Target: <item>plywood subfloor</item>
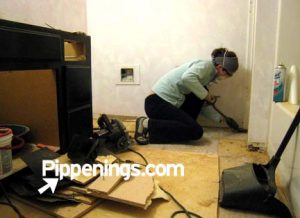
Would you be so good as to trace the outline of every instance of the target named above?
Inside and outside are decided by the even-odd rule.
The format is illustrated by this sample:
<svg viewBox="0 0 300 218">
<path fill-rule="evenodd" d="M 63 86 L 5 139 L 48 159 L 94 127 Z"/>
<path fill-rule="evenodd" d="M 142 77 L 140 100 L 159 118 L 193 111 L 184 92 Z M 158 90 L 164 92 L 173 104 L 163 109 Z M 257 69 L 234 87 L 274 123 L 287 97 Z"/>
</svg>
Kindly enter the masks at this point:
<svg viewBox="0 0 300 218">
<path fill-rule="evenodd" d="M 177 199 L 180 202 L 189 210 L 197 213 L 204 217 L 217 217 L 218 182 L 219 181 L 218 170 L 218 157 L 215 155 L 202 154 L 193 152 L 173 151 L 148 147 L 135 146 L 134 149 L 143 154 L 147 158 L 148 162 L 156 164 L 161 163 L 182 163 L 185 167 L 185 177 L 156 177 L 162 187 L 173 194 Z M 180 208 L 172 201 L 154 200 L 152 205 L 146 210 L 141 209 L 109 201 L 106 201 L 83 217 L 95 217 L 99 216 L 104 217 L 151 217 L 169 217 L 174 212 Z M 119 156 L 123 159 L 135 160 L 136 162 L 143 163 L 143 161 L 140 157 L 130 151 Z"/>
<path fill-rule="evenodd" d="M 265 218 L 269 216 L 242 211 L 232 210 L 220 208 L 217 203 L 219 174 L 223 169 L 251 162 L 264 163 L 269 159 L 266 153 L 252 152 L 248 152 L 246 144 L 247 134 L 236 134 L 225 128 L 206 128 L 202 139 L 192 143 L 174 144 L 165 144 L 163 145 L 153 144 L 142 147 L 138 146 L 137 149 L 143 153 L 149 160 L 158 163 L 165 157 L 167 161 L 175 161 L 174 154 L 176 152 L 176 161 L 181 160 L 188 166 L 192 164 L 192 167 L 187 167 L 187 177 L 177 179 L 171 178 L 159 178 L 162 186 L 173 193 L 178 200 L 191 211 L 197 212 L 204 217 L 255 218 Z M 167 202 L 164 200 L 155 200 L 147 211 L 134 207 L 106 200 L 83 217 L 95 217 L 97 216 L 106 218 L 115 217 L 123 217 L 127 218 L 136 217 L 169 217 L 170 213 L 178 209 L 174 202 Z M 22 212 L 30 215 L 32 211 L 32 217 L 48 217 L 46 216 L 39 216 L 44 213 L 29 209 L 20 204 L 17 204 Z M 204 157 L 215 157 L 219 156 L 219 170 L 212 176 L 208 173 L 216 167 L 218 158 L 208 159 Z M 139 162 L 143 163 L 142 159 L 133 153 L 129 153 L 127 158 L 134 159 Z M 128 121 L 128 128 L 133 136 L 135 125 L 134 121 Z M 213 214 L 208 214 L 208 208 L 215 208 Z M 2 212 L 11 210 L 0 206 Z M 163 150 L 169 154 L 164 156 L 160 155 Z M 210 196 L 208 194 L 212 189 L 214 194 Z"/>
<path fill-rule="evenodd" d="M 247 140 L 247 134 L 237 133 L 233 133 L 230 129 L 226 128 L 213 128 L 204 128 L 204 136 L 199 140 L 193 142 L 173 144 L 153 144 L 147 145 L 147 147 L 167 150 L 178 151 L 186 151 L 199 153 L 203 154 L 218 155 L 219 157 L 219 171 L 220 175 L 224 169 L 236 166 L 239 166 L 245 163 L 266 163 L 269 158 L 266 152 L 261 153 L 257 152 L 252 152 L 248 151 L 246 142 Z M 234 210 L 218 207 L 218 217 L 231 217 L 260 218 L 260 217 L 265 218 L 269 216 L 243 211 Z M 135 126 L 134 120 L 128 120 L 123 121 L 129 133 L 132 137 L 134 136 Z M 279 197 L 282 201 L 287 202 L 282 189 L 281 191 L 279 186 L 280 195 Z M 278 178 L 277 185 L 280 186 L 280 182 Z"/>
</svg>

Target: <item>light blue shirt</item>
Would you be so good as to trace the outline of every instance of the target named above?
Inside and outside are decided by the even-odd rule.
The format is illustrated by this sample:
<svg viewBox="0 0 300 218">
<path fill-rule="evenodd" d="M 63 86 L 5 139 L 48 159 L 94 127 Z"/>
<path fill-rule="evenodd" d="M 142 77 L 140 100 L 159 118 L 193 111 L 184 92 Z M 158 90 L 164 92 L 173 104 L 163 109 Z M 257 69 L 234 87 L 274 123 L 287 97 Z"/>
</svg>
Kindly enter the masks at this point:
<svg viewBox="0 0 300 218">
<path fill-rule="evenodd" d="M 156 82 L 152 88 L 153 92 L 166 101 L 178 108 L 182 105 L 185 100 L 185 95 L 193 92 L 198 98 L 203 99 L 207 96 L 208 92 L 205 87 L 215 79 L 216 75 L 216 71 L 212 61 L 208 60 L 195 60 L 188 63 L 186 63 L 172 70 L 167 73 Z M 221 115 L 214 110 L 210 107 L 206 108 L 203 108 L 204 115 L 213 120 L 217 122 L 221 122 Z"/>
</svg>

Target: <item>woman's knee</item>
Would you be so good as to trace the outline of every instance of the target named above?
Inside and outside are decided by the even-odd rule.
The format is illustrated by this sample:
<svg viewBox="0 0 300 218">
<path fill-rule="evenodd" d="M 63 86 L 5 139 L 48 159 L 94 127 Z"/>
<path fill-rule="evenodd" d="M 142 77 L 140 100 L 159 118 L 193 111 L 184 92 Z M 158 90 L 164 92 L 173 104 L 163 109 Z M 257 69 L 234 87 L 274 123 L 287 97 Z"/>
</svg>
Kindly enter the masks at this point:
<svg viewBox="0 0 300 218">
<path fill-rule="evenodd" d="M 158 96 L 157 96 L 154 94 L 147 96 L 144 103 L 144 107 L 146 115 L 150 118 L 154 118 L 155 117 L 157 113 L 156 111 L 158 106 L 160 102 L 159 101 Z"/>
<path fill-rule="evenodd" d="M 203 135 L 203 128 L 198 124 L 196 125 L 194 125 L 191 129 L 190 134 L 191 132 L 191 140 L 195 140 L 200 139 Z"/>
</svg>

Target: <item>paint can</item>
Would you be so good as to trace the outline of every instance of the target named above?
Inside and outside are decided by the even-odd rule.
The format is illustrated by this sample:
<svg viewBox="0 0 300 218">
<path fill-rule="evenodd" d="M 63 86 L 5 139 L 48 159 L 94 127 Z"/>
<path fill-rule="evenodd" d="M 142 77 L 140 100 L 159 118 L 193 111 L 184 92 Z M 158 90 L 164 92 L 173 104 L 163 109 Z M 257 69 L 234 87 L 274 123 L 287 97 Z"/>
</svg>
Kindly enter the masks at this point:
<svg viewBox="0 0 300 218">
<path fill-rule="evenodd" d="M 273 98 L 273 101 L 276 102 L 283 102 L 285 99 L 285 86 L 286 72 L 286 68 L 283 64 L 279 64 L 275 69 L 274 80 Z"/>
<path fill-rule="evenodd" d="M 11 148 L 12 148 L 11 144 L 13 135 L 12 130 L 9 128 L 0 128 L 0 179 L 2 179 L 6 177 L 12 173 L 12 152 Z"/>
</svg>

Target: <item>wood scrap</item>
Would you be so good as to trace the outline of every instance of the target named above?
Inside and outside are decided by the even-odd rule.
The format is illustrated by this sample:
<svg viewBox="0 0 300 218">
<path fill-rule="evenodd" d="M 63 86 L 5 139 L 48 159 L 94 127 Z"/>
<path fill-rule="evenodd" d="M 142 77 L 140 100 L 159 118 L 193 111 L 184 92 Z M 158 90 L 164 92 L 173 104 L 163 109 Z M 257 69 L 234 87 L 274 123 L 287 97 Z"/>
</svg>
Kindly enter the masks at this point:
<svg viewBox="0 0 300 218">
<path fill-rule="evenodd" d="M 111 155 L 108 155 L 104 156 L 98 156 L 95 160 L 96 162 L 104 164 L 110 164 L 114 163 L 117 159 L 115 156 Z"/>
<path fill-rule="evenodd" d="M 99 199 L 91 205 L 86 204 L 82 203 L 64 205 L 60 204 L 59 205 L 55 204 L 44 204 L 38 201 L 36 201 L 32 199 L 28 199 L 22 198 L 16 195 L 10 194 L 11 197 L 16 200 L 33 207 L 50 215 L 53 216 L 61 218 L 78 218 L 84 215 L 100 204 L 103 201 Z"/>
<path fill-rule="evenodd" d="M 39 148 L 47 148 L 51 151 L 53 152 L 57 152 L 60 148 L 57 146 L 52 145 L 48 145 L 40 143 L 39 142 L 36 146 Z"/>
<path fill-rule="evenodd" d="M 92 193 L 93 192 L 89 190 L 85 187 L 73 186 L 68 186 L 70 187 L 66 187 L 66 189 L 72 191 L 84 194 L 91 196 L 93 196 Z"/>
<path fill-rule="evenodd" d="M 128 181 L 124 181 L 113 190 L 107 197 L 107 199 L 113 200 L 134 206 L 140 207 L 146 209 L 147 205 L 147 202 L 154 190 L 154 182 L 152 177 L 148 176 L 138 176 L 136 177 L 131 177 Z"/>
<path fill-rule="evenodd" d="M 61 190 L 57 190 L 55 193 L 55 195 L 60 196 L 69 197 L 77 201 L 78 202 L 87 204 L 92 205 L 97 199 L 96 197 L 85 195 L 84 194 L 69 190 L 65 189 Z"/>
<path fill-rule="evenodd" d="M 20 158 L 16 158 L 12 160 L 12 172 L 13 170 L 12 174 L 13 174 L 27 167 L 27 164 Z"/>
<path fill-rule="evenodd" d="M 138 207 L 146 209 L 149 205 L 149 199 L 151 199 L 155 186 L 154 182 L 153 177 L 147 176 L 138 176 L 136 177 L 132 177 L 127 181 L 123 181 L 108 194 L 97 192 L 91 191 L 88 186 L 84 188 L 74 186 L 68 187 L 70 191 L 71 190 L 75 191 L 100 198 L 111 200 Z"/>
<path fill-rule="evenodd" d="M 91 182 L 97 178 L 100 174 L 100 172 L 98 169 L 96 175 L 86 176 L 82 174 L 74 178 L 74 182 L 79 184 L 81 185 L 85 185 Z M 101 164 L 110 164 L 114 163 L 117 159 L 115 156 L 111 155 L 106 155 L 108 156 L 98 156 L 95 161 Z M 72 164 L 72 161 L 68 158 L 67 154 L 65 154 L 56 159 L 58 160 L 60 164 Z"/>
<path fill-rule="evenodd" d="M 82 174 L 74 178 L 72 181 L 81 185 L 85 185 L 97 178 L 100 174 L 99 169 L 97 172 L 97 175 L 94 175 L 86 176 Z M 60 164 L 72 164 L 72 161 L 68 158 L 67 154 L 65 154 L 56 159 L 58 160 Z"/>
<path fill-rule="evenodd" d="M 154 191 L 151 196 L 151 199 L 163 199 L 168 201 L 170 200 L 170 196 L 168 195 L 160 188 L 158 180 L 154 179 L 155 188 Z"/>
<path fill-rule="evenodd" d="M 100 176 L 94 181 L 89 185 L 87 189 L 91 191 L 91 192 L 107 194 L 111 192 L 123 179 L 124 178 L 120 175 L 117 175 L 115 174 L 111 176 Z"/>
<path fill-rule="evenodd" d="M 159 183 L 158 181 L 154 179 L 154 190 L 150 198 L 149 197 L 144 208 L 145 209 L 146 209 L 152 204 L 152 200 L 157 199 L 163 199 L 167 201 L 170 201 L 170 196 L 168 195 L 160 188 Z"/>
</svg>

